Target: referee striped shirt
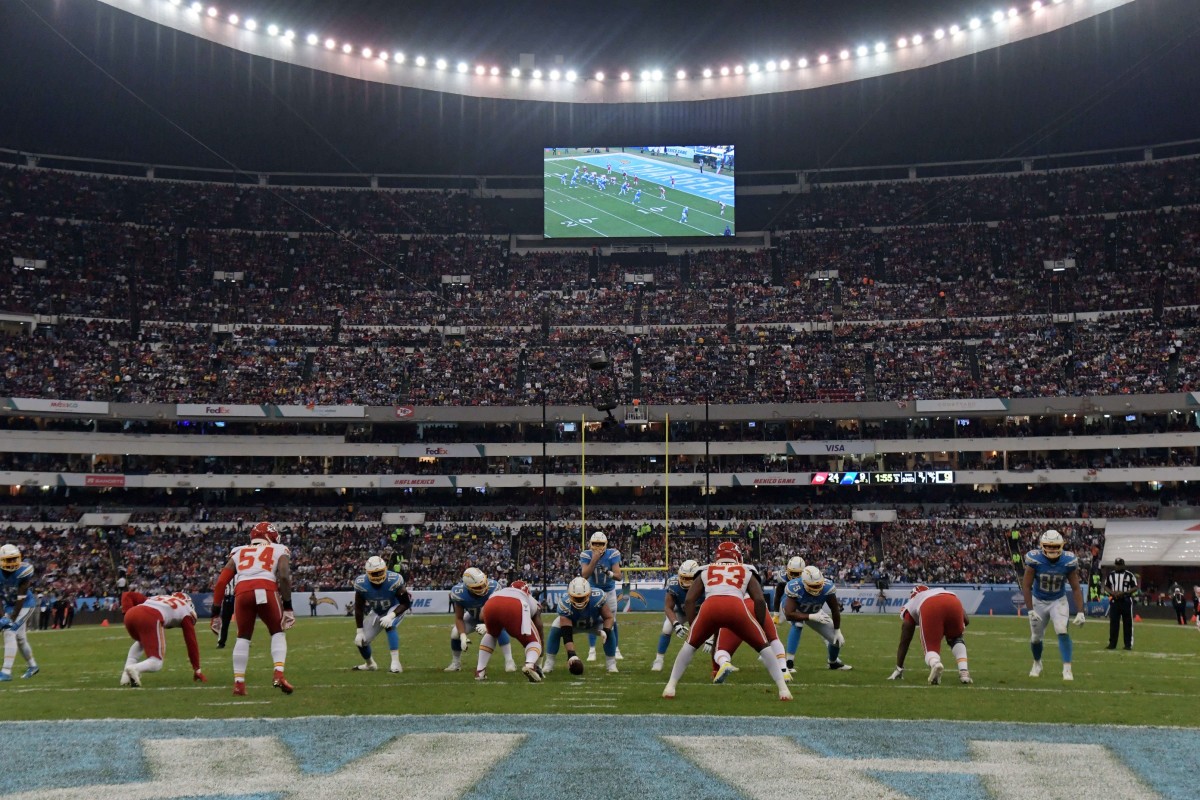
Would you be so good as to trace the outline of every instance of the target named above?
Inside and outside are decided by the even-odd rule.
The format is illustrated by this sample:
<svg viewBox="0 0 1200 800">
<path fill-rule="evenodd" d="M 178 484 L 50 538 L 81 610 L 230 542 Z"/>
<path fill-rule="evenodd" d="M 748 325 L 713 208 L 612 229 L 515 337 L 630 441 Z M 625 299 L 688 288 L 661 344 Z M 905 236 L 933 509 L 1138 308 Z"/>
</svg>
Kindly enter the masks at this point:
<svg viewBox="0 0 1200 800">
<path fill-rule="evenodd" d="M 1138 580 L 1136 575 L 1132 571 L 1126 570 L 1119 570 L 1110 573 L 1105 581 L 1106 590 L 1109 595 L 1121 597 L 1134 594 L 1138 587 Z"/>
</svg>

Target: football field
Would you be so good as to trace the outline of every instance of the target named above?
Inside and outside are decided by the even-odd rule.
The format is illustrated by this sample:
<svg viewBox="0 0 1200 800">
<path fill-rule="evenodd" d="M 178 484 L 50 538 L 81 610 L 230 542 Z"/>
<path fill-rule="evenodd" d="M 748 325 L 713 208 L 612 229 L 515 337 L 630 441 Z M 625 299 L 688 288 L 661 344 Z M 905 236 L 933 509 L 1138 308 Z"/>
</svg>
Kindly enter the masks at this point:
<svg viewBox="0 0 1200 800">
<path fill-rule="evenodd" d="M 719 236 L 736 232 L 733 180 L 732 176 L 701 172 L 694 166 L 671 164 L 639 156 L 614 153 L 589 155 L 546 157 L 544 163 L 545 216 L 544 235 L 548 238 L 646 238 L 680 236 Z M 598 182 L 583 180 L 583 171 L 594 172 L 606 180 L 602 191 Z M 624 182 L 630 184 L 627 192 L 620 191 Z"/>
<path fill-rule="evenodd" d="M 30 634 L 42 673 L 0 685 L 5 720 L 0 736 L 13 758 L 0 776 L 0 795 L 44 798 L 171 797 L 270 798 L 355 796 L 360 766 L 371 765 L 372 780 L 407 781 L 413 797 L 571 797 L 553 763 L 565 760 L 572 774 L 605 763 L 615 771 L 601 792 L 607 797 L 773 797 L 782 778 L 805 781 L 832 797 L 963 798 L 1074 797 L 1093 780 L 1106 782 L 1108 797 L 1189 798 L 1200 692 L 1200 631 L 1161 622 L 1139 624 L 1134 652 L 1106 651 L 1107 624 L 1097 620 L 1075 630 L 1075 681 L 1062 682 L 1055 642 L 1047 642 L 1044 676 L 1030 679 L 1027 622 L 1015 617 L 977 617 L 966 633 L 975 684 L 928 686 L 919 653 L 910 653 L 906 681 L 888 683 L 899 629 L 894 615 L 845 615 L 843 659 L 855 669 L 841 673 L 826 669 L 823 643 L 806 630 L 801 643 L 791 703 L 780 703 L 764 671 L 744 648 L 734 657 L 741 670 L 722 685 L 711 685 L 707 661 L 693 661 L 673 702 L 660 698 L 667 674 L 650 672 L 662 616 L 646 613 L 620 616 L 622 660 L 616 675 L 591 662 L 580 678 L 556 668 L 540 685 L 505 670 L 497 653 L 484 683 L 473 680 L 476 635 L 459 673 L 442 672 L 449 660 L 449 616 L 412 616 L 400 624 L 403 673 L 355 672 L 354 625 L 344 618 L 302 618 L 290 633 L 287 672 L 297 691 L 288 697 L 271 688 L 266 639 L 254 640 L 245 699 L 231 696 L 230 649 L 217 650 L 211 633 L 200 631 L 206 684 L 193 684 L 180 633 L 169 630 L 166 669 L 145 676 L 142 690 L 116 685 L 129 642 L 122 627 L 90 627 Z M 274 784 L 238 781 L 237 760 L 247 757 L 279 773 Z M 1069 795 L 1032 786 L 1029 782 L 1071 773 Z M 667 657 L 668 669 L 680 642 L 672 637 Z M 375 658 L 386 671 L 386 649 Z"/>
</svg>

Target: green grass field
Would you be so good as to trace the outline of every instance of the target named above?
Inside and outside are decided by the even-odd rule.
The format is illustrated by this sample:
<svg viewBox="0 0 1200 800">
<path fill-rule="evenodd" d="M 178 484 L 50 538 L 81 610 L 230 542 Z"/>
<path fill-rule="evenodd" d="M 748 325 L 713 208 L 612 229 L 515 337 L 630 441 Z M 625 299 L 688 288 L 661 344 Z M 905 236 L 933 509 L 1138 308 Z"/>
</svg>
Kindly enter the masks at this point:
<svg viewBox="0 0 1200 800">
<path fill-rule="evenodd" d="M 722 216 L 717 201 L 665 185 L 666 199 L 660 198 L 660 184 L 645 178 L 638 181 L 643 193 L 640 202 L 633 204 L 634 192 L 619 196 L 619 184 L 609 184 L 604 192 L 581 182 L 573 188 L 563 185 L 559 177 L 563 173 L 571 174 L 576 166 L 595 167 L 573 158 L 546 158 L 544 171 L 545 209 L 544 237 L 551 238 L 722 236 L 727 225 L 734 233 L 736 229 L 734 205 L 727 206 Z M 681 222 L 681 211 L 685 206 L 689 208 L 687 222 Z"/>
<path fill-rule="evenodd" d="M 120 688 L 117 683 L 129 641 L 122 627 L 78 627 L 64 631 L 34 632 L 29 639 L 43 670 L 33 678 L 0 685 L 6 720 L 282 717 L 309 715 L 505 713 L 756 715 L 1132 724 L 1198 726 L 1194 700 L 1200 693 L 1200 675 L 1193 669 L 1200 649 L 1200 631 L 1163 622 L 1139 623 L 1134 652 L 1106 651 L 1107 621 L 1093 621 L 1071 632 L 1075 640 L 1075 682 L 1061 682 L 1057 646 L 1047 642 L 1043 678 L 1027 678 L 1030 660 L 1025 619 L 987 616 L 973 620 L 966 634 L 975 686 L 962 686 L 949 674 L 946 686 L 927 687 L 918 645 L 909 655 L 906 681 L 886 682 L 894 659 L 899 624 L 893 616 L 846 615 L 847 646 L 841 655 L 854 671 L 832 672 L 825 668 L 823 643 L 808 630 L 803 636 L 794 684 L 795 703 L 779 703 L 764 671 L 743 647 L 734 658 L 742 670 L 722 686 L 710 685 L 707 659 L 693 661 L 673 702 L 659 697 L 667 674 L 649 672 L 661 623 L 659 614 L 627 614 L 620 617 L 623 660 L 618 675 L 605 674 L 602 665 L 589 663 L 584 677 L 574 679 L 561 665 L 540 685 L 529 684 L 520 674 L 505 674 L 499 653 L 491 663 L 486 684 L 473 681 L 476 635 L 460 673 L 442 673 L 449 660 L 448 616 L 412 616 L 401 623 L 402 674 L 351 672 L 358 660 L 352 623 L 344 618 L 301 618 L 289 635 L 288 676 L 298 690 L 288 697 L 271 688 L 267 639 L 256 639 L 251 656 L 247 699 L 231 697 L 230 649 L 218 650 L 209 631 L 199 630 L 206 684 L 193 684 L 181 634 L 169 630 L 166 669 L 145 677 L 142 690 Z M 678 652 L 679 640 L 672 639 L 667 666 Z M 375 660 L 387 668 L 386 644 Z"/>
</svg>

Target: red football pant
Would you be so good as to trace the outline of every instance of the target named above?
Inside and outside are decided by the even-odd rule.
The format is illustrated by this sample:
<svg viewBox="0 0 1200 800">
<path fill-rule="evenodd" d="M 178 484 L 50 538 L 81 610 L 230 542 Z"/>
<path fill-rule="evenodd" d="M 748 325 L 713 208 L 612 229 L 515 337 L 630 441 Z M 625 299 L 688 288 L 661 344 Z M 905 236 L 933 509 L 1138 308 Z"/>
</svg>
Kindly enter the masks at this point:
<svg viewBox="0 0 1200 800">
<path fill-rule="evenodd" d="M 768 646 L 767 636 L 762 627 L 754 618 L 743 599 L 729 595 L 716 595 L 706 599 L 701 607 L 689 634 L 688 643 L 698 649 L 710 637 L 721 629 L 726 629 L 738 638 L 739 643 L 744 641 L 752 646 L 756 653 Z"/>
<path fill-rule="evenodd" d="M 483 620 L 489 634 L 498 640 L 501 632 L 507 631 L 510 636 L 526 647 L 535 641 L 540 645 L 537 629 L 530 618 L 527 632 L 522 632 L 526 615 L 524 603 L 516 597 L 492 597 L 486 602 L 482 611 Z"/>
<path fill-rule="evenodd" d="M 234 617 L 237 627 L 237 638 L 251 640 L 256 620 L 261 619 L 268 629 L 269 633 L 273 635 L 282 631 L 282 609 L 277 589 L 272 584 L 268 588 L 249 586 L 239 584 L 236 588 L 234 607 Z M 265 602 L 257 603 L 259 590 L 265 593 Z"/>
<path fill-rule="evenodd" d="M 139 605 L 130 609 L 124 616 L 124 624 L 127 631 L 132 638 L 139 643 L 145 654 L 145 658 L 155 658 L 161 661 L 164 657 L 166 645 L 162 617 L 159 611 L 150 607 Z"/>
<path fill-rule="evenodd" d="M 741 644 L 743 640 L 738 634 L 731 630 L 723 628 L 719 633 L 714 651 L 723 650 L 729 653 L 731 657 Z M 768 644 L 778 639 L 777 631 L 773 620 L 769 613 L 766 617 L 765 624 L 761 626 Z M 748 597 L 744 601 L 745 608 L 752 616 L 754 609 L 754 601 Z"/>
<path fill-rule="evenodd" d="M 963 608 L 958 598 L 951 594 L 938 594 L 922 602 L 920 609 L 920 628 L 923 645 L 926 652 L 934 652 L 940 655 L 942 639 L 951 640 L 961 637 L 964 633 Z"/>
</svg>

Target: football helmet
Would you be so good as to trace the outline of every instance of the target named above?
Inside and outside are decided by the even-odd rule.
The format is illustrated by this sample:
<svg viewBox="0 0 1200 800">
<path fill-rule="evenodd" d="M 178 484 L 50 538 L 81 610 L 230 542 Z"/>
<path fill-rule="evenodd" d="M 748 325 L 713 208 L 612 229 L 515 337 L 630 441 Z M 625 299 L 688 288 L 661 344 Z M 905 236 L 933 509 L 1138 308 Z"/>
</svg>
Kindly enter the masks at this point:
<svg viewBox="0 0 1200 800">
<path fill-rule="evenodd" d="M 602 531 L 596 531 L 591 536 L 589 542 L 590 546 L 602 545 L 607 547 L 608 541 L 607 537 Z"/>
<path fill-rule="evenodd" d="M 682 563 L 679 568 L 677 573 L 680 587 L 689 588 L 700 568 L 700 565 L 694 560 L 689 559 Z"/>
<path fill-rule="evenodd" d="M 569 582 L 567 592 L 571 605 L 577 609 L 582 609 L 586 608 L 590 600 L 592 588 L 589 582 L 584 577 L 576 577 Z"/>
<path fill-rule="evenodd" d="M 1063 536 L 1057 530 L 1049 529 L 1042 534 L 1039 540 L 1040 549 L 1045 556 L 1052 560 L 1059 558 L 1062 554 L 1065 544 Z"/>
<path fill-rule="evenodd" d="M 20 568 L 22 561 L 22 557 L 20 549 L 16 546 L 12 544 L 4 544 L 0 549 L 0 568 L 7 572 L 13 572 Z"/>
<path fill-rule="evenodd" d="M 387 567 L 385 562 L 380 556 L 372 556 L 366 561 L 365 570 L 370 583 L 377 585 L 383 584 L 387 577 Z"/>
<path fill-rule="evenodd" d="M 807 565 L 802 571 L 800 577 L 807 593 L 815 596 L 821 593 L 825 584 L 825 579 L 818 567 L 814 565 Z"/>
<path fill-rule="evenodd" d="M 274 543 L 278 543 L 279 539 L 279 534 L 276 528 L 271 523 L 263 521 L 256 524 L 252 529 L 250 537 L 252 544 L 257 542 Z"/>
<path fill-rule="evenodd" d="M 183 602 L 189 616 L 194 620 L 198 620 L 198 613 L 190 596 L 183 592 L 175 592 L 170 596 Z"/>
<path fill-rule="evenodd" d="M 720 563 L 724 561 L 731 561 L 737 563 L 742 563 L 742 556 L 740 548 L 736 542 L 730 541 L 723 541 L 718 546 L 715 553 L 715 562 Z"/>
<path fill-rule="evenodd" d="M 928 591 L 930 587 L 924 584 L 916 584 L 911 590 L 910 595 L 910 599 L 914 597 L 918 594 L 922 592 Z"/>
<path fill-rule="evenodd" d="M 513 581 L 510 585 L 511 588 L 522 591 L 525 595 L 531 596 L 531 589 L 529 585 L 526 581 L 518 579 Z"/>
<path fill-rule="evenodd" d="M 462 582 L 471 593 L 480 596 L 486 594 L 489 588 L 489 581 L 483 572 L 479 568 L 472 567 L 465 570 L 462 577 Z"/>
<path fill-rule="evenodd" d="M 786 566 L 786 575 L 789 580 L 799 577 L 806 566 L 806 563 L 802 557 L 798 556 L 793 556 L 788 562 Z"/>
</svg>

